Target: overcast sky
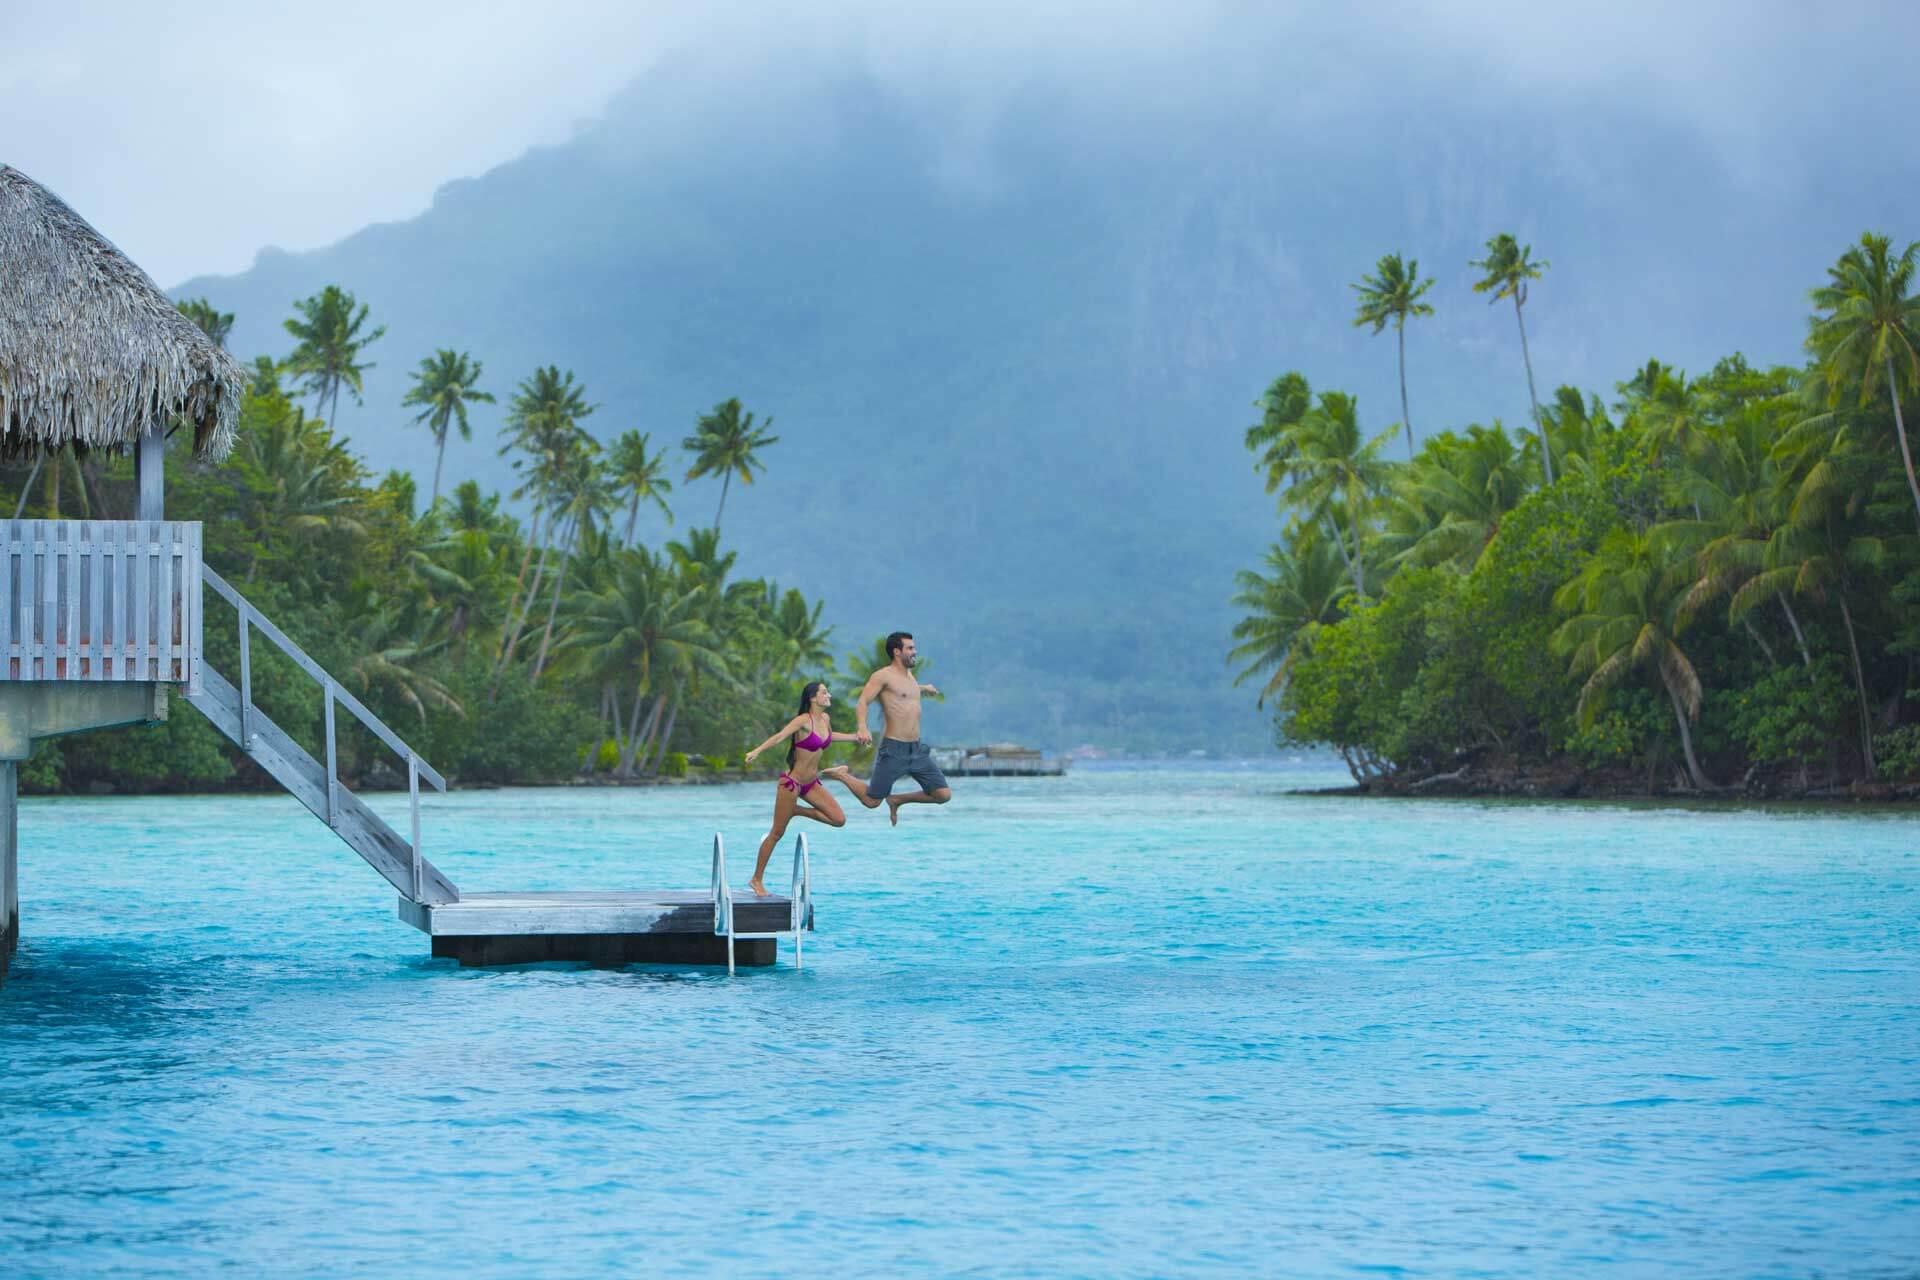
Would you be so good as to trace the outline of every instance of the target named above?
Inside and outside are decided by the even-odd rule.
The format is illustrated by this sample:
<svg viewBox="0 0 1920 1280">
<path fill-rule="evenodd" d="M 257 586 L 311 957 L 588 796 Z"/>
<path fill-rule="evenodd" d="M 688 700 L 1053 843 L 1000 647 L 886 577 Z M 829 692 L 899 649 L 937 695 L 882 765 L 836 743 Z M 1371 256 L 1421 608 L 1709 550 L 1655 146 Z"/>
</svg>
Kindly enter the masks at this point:
<svg viewBox="0 0 1920 1280">
<path fill-rule="evenodd" d="M 187 3 L 0 0 L 0 157 L 53 188 L 167 286 L 199 273 L 240 271 L 264 245 L 297 250 L 330 243 L 369 223 L 417 215 L 444 181 L 479 174 L 594 117 L 625 83 L 693 47 L 735 51 L 741 95 L 777 77 L 854 67 L 923 102 L 961 148 L 991 134 L 999 107 L 1020 88 L 1039 82 L 1106 115 L 1173 113 L 1283 96 L 1308 111 L 1333 112 L 1351 95 L 1390 100 L 1410 82 L 1527 105 L 1625 99 L 1698 131 L 1758 193 L 1797 180 L 1820 149 L 1907 150 L 1917 102 L 1910 65 L 1920 36 L 1920 3 L 1862 0 L 1567 4 L 1514 0 L 1407 0 L 1358 6 L 1273 3 L 1088 4 L 1045 0 L 819 0 L 804 5 L 573 0 L 479 7 L 434 0 L 338 0 L 320 10 L 215 0 Z"/>
</svg>

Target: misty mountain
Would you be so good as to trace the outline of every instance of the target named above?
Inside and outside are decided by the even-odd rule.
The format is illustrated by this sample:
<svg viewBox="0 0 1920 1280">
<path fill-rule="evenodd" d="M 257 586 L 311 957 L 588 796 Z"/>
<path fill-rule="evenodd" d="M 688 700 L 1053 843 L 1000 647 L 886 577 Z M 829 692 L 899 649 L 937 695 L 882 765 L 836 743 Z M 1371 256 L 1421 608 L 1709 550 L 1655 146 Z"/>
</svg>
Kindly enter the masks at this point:
<svg viewBox="0 0 1920 1280">
<path fill-rule="evenodd" d="M 305 254 L 264 250 L 247 273 L 178 286 L 239 315 L 230 346 L 242 356 L 291 348 L 281 325 L 296 299 L 336 282 L 357 293 L 389 332 L 372 350 L 364 403 L 339 424 L 372 465 L 432 474 L 432 440 L 398 405 L 418 359 L 440 345 L 471 350 L 503 406 L 515 382 L 546 362 L 577 371 L 600 410 L 584 424 L 606 439 L 634 427 L 677 445 L 700 413 L 730 395 L 776 421 L 764 478 L 729 495 L 724 528 L 742 569 L 825 599 L 843 652 L 894 626 L 913 629 L 950 701 L 929 713 L 932 737 L 1238 750 L 1264 745 L 1269 730 L 1224 664 L 1234 571 L 1253 564 L 1274 532 L 1273 507 L 1239 442 L 1258 393 L 1286 368 L 1359 393 L 1366 424 L 1384 430 L 1399 416 L 1392 339 L 1353 329 L 1350 284 L 1390 249 L 1419 257 L 1439 313 L 1408 330 L 1411 414 L 1420 432 L 1528 415 L 1512 311 L 1471 293 L 1469 263 L 1490 233 L 1511 229 L 1553 265 L 1527 310 L 1542 397 L 1563 381 L 1604 393 L 1652 354 L 1695 370 L 1738 348 L 1760 361 L 1796 359 L 1806 291 L 1864 226 L 1899 232 L 1897 170 L 1878 185 L 1848 169 L 1843 200 L 1820 173 L 1756 199 L 1751 183 L 1680 126 L 1605 103 L 1530 119 L 1497 102 L 1441 99 L 1425 111 L 1356 99 L 1338 112 L 1229 107 L 1111 117 L 1037 91 L 1016 96 L 990 124 L 962 134 L 866 76 L 817 76 L 740 95 L 716 91 L 714 67 L 683 62 L 640 81 L 571 140 L 442 189 L 426 213 Z M 500 412 L 481 407 L 472 444 L 450 443 L 446 476 L 511 487 L 495 445 Z M 680 528 L 712 522 L 718 483 L 701 481 L 673 494 Z"/>
</svg>

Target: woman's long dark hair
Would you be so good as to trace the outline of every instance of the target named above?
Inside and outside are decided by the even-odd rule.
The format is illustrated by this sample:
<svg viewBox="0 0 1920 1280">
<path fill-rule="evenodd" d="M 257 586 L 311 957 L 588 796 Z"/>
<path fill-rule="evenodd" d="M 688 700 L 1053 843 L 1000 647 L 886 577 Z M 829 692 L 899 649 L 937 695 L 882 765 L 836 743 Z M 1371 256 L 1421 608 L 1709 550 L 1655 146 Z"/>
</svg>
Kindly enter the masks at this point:
<svg viewBox="0 0 1920 1280">
<path fill-rule="evenodd" d="M 823 685 L 823 681 L 813 681 L 805 685 L 800 695 L 799 714 L 809 714 L 812 700 Z M 791 737 L 787 761 L 788 769 L 794 764 L 797 748 Z"/>
</svg>

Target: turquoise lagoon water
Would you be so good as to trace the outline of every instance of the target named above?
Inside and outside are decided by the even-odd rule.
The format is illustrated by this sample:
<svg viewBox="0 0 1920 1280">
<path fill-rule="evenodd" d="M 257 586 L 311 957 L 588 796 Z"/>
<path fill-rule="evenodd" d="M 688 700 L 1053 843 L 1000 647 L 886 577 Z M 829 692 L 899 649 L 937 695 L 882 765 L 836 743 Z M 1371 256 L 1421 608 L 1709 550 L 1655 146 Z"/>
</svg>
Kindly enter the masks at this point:
<svg viewBox="0 0 1920 1280">
<path fill-rule="evenodd" d="M 819 923 L 806 967 L 723 974 L 662 968 L 464 970 L 430 958 L 375 875 L 283 797 L 26 801 L 21 816 L 24 945 L 0 998 L 0 1233 L 5 1275 L 264 1273 L 1035 1275 L 1912 1275 L 1920 1265 L 1920 883 L 1915 817 L 1894 813 L 1380 801 L 1287 796 L 1327 774 L 1267 768 L 1085 771 L 1062 781 L 964 781 L 946 811 L 910 810 L 897 832 L 867 812 L 814 841 Z M 433 856 L 472 889 L 703 885 L 711 831 L 729 833 L 739 880 L 770 786 L 635 791 L 533 790 L 436 796 L 428 811 Z"/>
</svg>

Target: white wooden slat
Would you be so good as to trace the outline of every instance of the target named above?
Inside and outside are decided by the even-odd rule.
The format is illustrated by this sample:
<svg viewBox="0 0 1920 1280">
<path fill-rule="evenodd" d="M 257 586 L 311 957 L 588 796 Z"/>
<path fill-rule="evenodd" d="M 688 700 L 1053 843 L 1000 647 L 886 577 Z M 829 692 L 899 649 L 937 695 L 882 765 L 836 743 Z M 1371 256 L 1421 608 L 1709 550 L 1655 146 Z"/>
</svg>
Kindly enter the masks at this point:
<svg viewBox="0 0 1920 1280">
<path fill-rule="evenodd" d="M 157 546 L 154 561 L 155 583 L 157 593 L 155 619 L 155 679 L 172 682 L 175 653 L 174 576 L 174 560 L 171 535 L 172 531 L 166 524 L 154 525 Z"/>
<path fill-rule="evenodd" d="M 38 653 L 34 644 L 37 591 L 35 549 L 37 521 L 28 521 L 22 526 L 23 546 L 21 558 L 20 601 L 20 640 L 21 650 L 20 679 L 31 682 L 35 677 L 33 662 Z"/>
<path fill-rule="evenodd" d="M 107 525 L 97 522 L 92 528 L 89 544 L 89 628 L 91 640 L 89 675 L 93 680 L 100 681 L 105 679 L 106 623 L 103 579 L 106 565 L 102 540 Z"/>
<path fill-rule="evenodd" d="M 82 600 L 81 577 L 82 556 L 80 536 L 88 522 L 77 522 L 66 545 L 66 576 L 65 580 L 66 606 L 65 675 L 68 680 L 80 680 L 83 651 L 81 624 L 81 606 Z"/>
<path fill-rule="evenodd" d="M 151 679 L 149 663 L 151 593 L 149 579 L 150 559 L 145 551 L 150 532 L 148 522 L 134 522 L 131 530 L 129 559 L 134 585 L 135 618 L 133 632 L 134 680 L 144 682 Z"/>
<path fill-rule="evenodd" d="M 118 522 L 106 522 L 101 527 L 101 553 L 103 557 L 105 601 L 103 605 L 103 639 L 106 649 L 103 677 L 110 680 L 118 679 L 122 666 L 121 645 L 124 634 L 125 595 L 120 580 L 120 539 Z"/>
<path fill-rule="evenodd" d="M 4 548 L 0 548 L 0 681 L 19 678 L 14 666 L 13 649 L 13 622 L 14 616 L 13 593 L 18 580 L 15 546 L 19 535 L 19 521 L 10 521 L 7 525 L 7 538 Z"/>
<path fill-rule="evenodd" d="M 189 635 L 189 660 L 188 693 L 197 695 L 202 689 L 204 592 L 201 581 L 202 543 L 202 525 L 193 521 L 189 526 L 190 563 L 186 597 L 192 620 Z"/>
<path fill-rule="evenodd" d="M 40 569 L 41 606 L 40 613 L 42 652 L 40 680 L 54 680 L 57 675 L 58 645 L 58 544 L 65 522 L 49 522 Z"/>
</svg>

